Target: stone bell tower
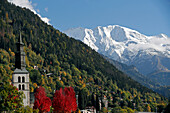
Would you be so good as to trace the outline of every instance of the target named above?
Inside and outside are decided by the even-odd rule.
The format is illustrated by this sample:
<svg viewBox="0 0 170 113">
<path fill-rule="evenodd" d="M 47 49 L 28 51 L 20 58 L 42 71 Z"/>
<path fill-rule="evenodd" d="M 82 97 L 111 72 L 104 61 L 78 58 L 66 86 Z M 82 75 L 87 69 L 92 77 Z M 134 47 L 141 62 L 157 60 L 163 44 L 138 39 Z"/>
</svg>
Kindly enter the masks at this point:
<svg viewBox="0 0 170 113">
<path fill-rule="evenodd" d="M 14 86 L 15 86 L 20 90 L 18 91 L 23 91 L 24 95 L 25 93 L 25 98 L 23 100 L 24 106 L 30 106 L 30 96 L 29 81 L 29 73 L 26 69 L 25 57 L 24 46 L 24 42 L 23 44 L 21 34 L 20 32 L 20 37 L 18 38 L 18 42 L 16 43 L 17 47 L 17 51 L 15 53 L 15 69 L 12 76 L 12 82 Z"/>
</svg>

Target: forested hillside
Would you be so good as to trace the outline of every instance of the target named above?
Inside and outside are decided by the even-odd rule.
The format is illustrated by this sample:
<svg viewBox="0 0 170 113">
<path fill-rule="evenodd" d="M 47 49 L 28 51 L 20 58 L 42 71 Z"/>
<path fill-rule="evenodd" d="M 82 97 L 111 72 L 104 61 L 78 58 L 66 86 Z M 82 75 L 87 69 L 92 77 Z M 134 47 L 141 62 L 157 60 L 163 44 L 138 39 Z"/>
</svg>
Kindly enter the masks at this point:
<svg viewBox="0 0 170 113">
<path fill-rule="evenodd" d="M 128 108 L 135 109 L 139 111 L 155 111 L 156 106 L 161 111 L 166 105 L 167 99 L 162 96 L 143 86 L 133 80 L 117 69 L 99 54 L 86 45 L 81 42 L 69 37 L 57 30 L 43 22 L 39 17 L 29 10 L 24 8 L 17 7 L 14 5 L 9 3 L 5 0 L 1 0 L 0 3 L 0 82 L 7 83 L 11 82 L 15 64 L 14 65 L 16 47 L 15 43 L 16 43 L 21 30 L 21 32 L 24 44 L 25 44 L 26 61 L 27 69 L 30 74 L 30 91 L 33 92 L 36 87 L 42 85 L 46 90 L 48 97 L 52 98 L 54 94 L 54 90 L 58 89 L 61 87 L 72 86 L 77 94 L 83 91 L 83 96 L 87 96 L 88 102 L 80 107 L 84 108 L 88 105 L 90 106 L 94 104 L 91 101 L 92 96 L 97 94 L 101 97 L 106 96 L 109 102 L 109 107 L 116 108 L 120 108 L 120 110 L 125 110 Z M 38 70 L 33 68 L 38 65 Z"/>
<path fill-rule="evenodd" d="M 114 60 L 112 60 L 104 56 L 105 60 L 106 59 L 120 70 L 126 74 L 134 80 L 147 87 L 148 88 L 149 88 L 166 97 L 170 97 L 170 90 L 169 86 L 162 86 L 153 78 L 148 79 L 150 78 L 145 76 L 141 74 L 140 74 L 136 68 L 137 67 L 131 66 L 129 66 L 127 65 Z M 163 74 L 162 75 L 166 77 L 159 78 L 159 80 L 160 82 L 163 78 L 165 82 L 166 80 L 167 82 L 167 84 L 169 79 L 165 78 L 168 77 Z M 162 83 L 164 83 L 163 80 Z"/>
</svg>

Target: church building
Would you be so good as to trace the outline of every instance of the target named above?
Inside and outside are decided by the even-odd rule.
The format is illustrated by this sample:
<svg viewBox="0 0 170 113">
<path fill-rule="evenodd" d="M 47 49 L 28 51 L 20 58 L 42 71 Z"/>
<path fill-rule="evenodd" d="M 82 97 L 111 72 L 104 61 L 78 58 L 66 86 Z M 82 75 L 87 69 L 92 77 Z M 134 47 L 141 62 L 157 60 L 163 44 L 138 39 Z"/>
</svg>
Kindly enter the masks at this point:
<svg viewBox="0 0 170 113">
<path fill-rule="evenodd" d="M 20 32 L 20 37 L 18 38 L 18 42 L 16 43 L 17 49 L 17 51 L 15 53 L 15 69 L 12 76 L 12 84 L 18 88 L 20 90 L 18 91 L 23 91 L 24 95 L 25 93 L 25 98 L 23 100 L 24 106 L 30 106 L 30 96 L 29 81 L 29 73 L 26 69 L 25 56 L 24 47 L 24 43 L 22 41 L 21 34 Z"/>
</svg>

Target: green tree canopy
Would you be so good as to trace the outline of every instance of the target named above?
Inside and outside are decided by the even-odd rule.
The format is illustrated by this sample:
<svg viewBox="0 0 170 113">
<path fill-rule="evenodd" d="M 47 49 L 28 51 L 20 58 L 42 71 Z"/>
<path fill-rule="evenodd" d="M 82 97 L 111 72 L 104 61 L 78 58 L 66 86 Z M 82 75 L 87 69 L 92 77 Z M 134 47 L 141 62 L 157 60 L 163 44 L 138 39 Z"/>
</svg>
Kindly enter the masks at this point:
<svg viewBox="0 0 170 113">
<path fill-rule="evenodd" d="M 11 85 L 7 84 L 5 85 L 1 84 L 0 89 L 0 105 L 1 111 L 11 111 L 9 112 L 20 111 L 22 109 L 23 105 L 23 100 L 24 96 L 23 92 L 19 92 L 17 88 Z"/>
</svg>

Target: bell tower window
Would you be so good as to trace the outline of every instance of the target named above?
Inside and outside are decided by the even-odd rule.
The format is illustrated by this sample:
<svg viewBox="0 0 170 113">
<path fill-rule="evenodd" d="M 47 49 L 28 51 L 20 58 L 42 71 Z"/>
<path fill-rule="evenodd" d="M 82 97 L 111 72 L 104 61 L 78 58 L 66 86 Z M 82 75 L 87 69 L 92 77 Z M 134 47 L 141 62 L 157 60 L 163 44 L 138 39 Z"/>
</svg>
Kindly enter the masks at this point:
<svg viewBox="0 0 170 113">
<path fill-rule="evenodd" d="M 19 90 L 21 90 L 21 84 L 19 84 Z"/>
<path fill-rule="evenodd" d="M 21 77 L 19 75 L 18 80 L 19 84 L 21 81 Z"/>
<path fill-rule="evenodd" d="M 25 77 L 22 77 L 22 82 L 25 82 Z"/>
<path fill-rule="evenodd" d="M 22 88 L 22 90 L 25 90 L 25 85 L 23 83 Z"/>
</svg>

